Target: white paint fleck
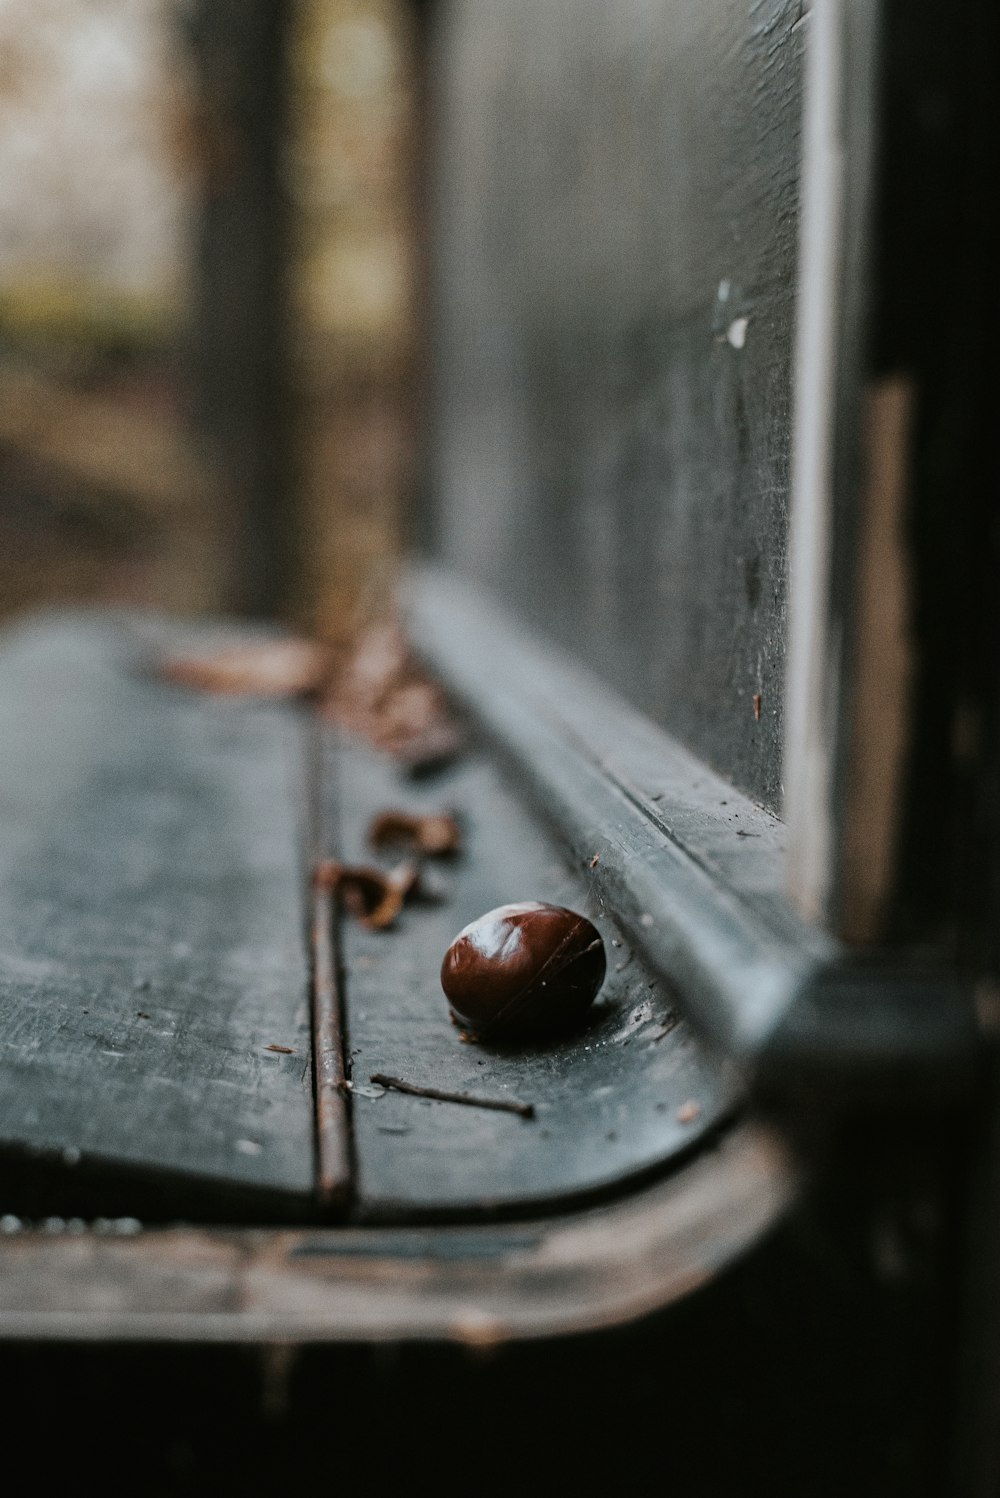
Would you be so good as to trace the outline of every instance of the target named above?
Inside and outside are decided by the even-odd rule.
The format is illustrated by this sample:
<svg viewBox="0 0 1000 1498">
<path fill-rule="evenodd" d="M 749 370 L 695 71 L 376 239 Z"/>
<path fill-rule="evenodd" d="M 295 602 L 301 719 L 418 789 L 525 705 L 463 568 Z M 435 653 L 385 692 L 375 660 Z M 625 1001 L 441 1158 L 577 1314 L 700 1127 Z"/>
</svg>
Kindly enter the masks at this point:
<svg viewBox="0 0 1000 1498">
<path fill-rule="evenodd" d="M 745 317 L 733 319 L 728 328 L 726 334 L 726 339 L 734 349 L 740 350 L 744 347 L 749 319 Z"/>
<path fill-rule="evenodd" d="M 640 925 L 644 928 L 649 928 L 653 926 L 654 922 L 652 915 L 647 912 L 643 912 L 640 917 Z"/>
<path fill-rule="evenodd" d="M 644 1000 L 630 1011 L 624 1021 L 609 1038 L 610 1043 L 618 1042 L 625 1038 L 630 1038 L 654 1018 L 652 1001 Z"/>
<path fill-rule="evenodd" d="M 718 300 L 723 303 L 728 301 L 731 291 L 731 283 L 729 279 L 722 279 L 719 284 L 718 289 Z"/>
<path fill-rule="evenodd" d="M 236 1139 L 234 1147 L 238 1153 L 250 1156 L 256 1156 L 262 1154 L 262 1146 L 258 1143 L 254 1141 L 246 1139 Z"/>
<path fill-rule="evenodd" d="M 347 1085 L 352 1094 L 358 1096 L 370 1099 L 376 1099 L 385 1095 L 387 1089 L 379 1084 L 361 1084 L 350 1082 Z"/>
</svg>

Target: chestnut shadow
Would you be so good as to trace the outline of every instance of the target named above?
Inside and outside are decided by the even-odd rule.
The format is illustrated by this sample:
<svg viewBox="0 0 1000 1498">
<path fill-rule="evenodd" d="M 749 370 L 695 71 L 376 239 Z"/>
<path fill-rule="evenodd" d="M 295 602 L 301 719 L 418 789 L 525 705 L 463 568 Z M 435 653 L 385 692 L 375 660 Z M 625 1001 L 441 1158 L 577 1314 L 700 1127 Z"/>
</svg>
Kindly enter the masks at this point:
<svg viewBox="0 0 1000 1498">
<path fill-rule="evenodd" d="M 548 1033 L 540 1033 L 524 1039 L 478 1038 L 470 1042 L 483 1052 L 507 1059 L 516 1059 L 531 1055 L 554 1055 L 594 1035 L 602 1028 L 621 1018 L 628 1006 L 619 1001 L 598 998 L 586 1012 L 570 1023 L 563 1023 Z"/>
</svg>

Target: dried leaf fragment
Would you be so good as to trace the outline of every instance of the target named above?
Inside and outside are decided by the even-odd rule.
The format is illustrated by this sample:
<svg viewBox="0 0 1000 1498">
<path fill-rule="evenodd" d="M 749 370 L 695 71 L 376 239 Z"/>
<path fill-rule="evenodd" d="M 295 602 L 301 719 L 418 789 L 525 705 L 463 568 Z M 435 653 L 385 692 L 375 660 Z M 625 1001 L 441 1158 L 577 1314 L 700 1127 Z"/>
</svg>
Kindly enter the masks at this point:
<svg viewBox="0 0 1000 1498">
<path fill-rule="evenodd" d="M 314 867 L 314 882 L 317 887 L 331 890 L 343 907 L 366 928 L 377 930 L 387 929 L 395 922 L 406 900 L 415 890 L 419 882 L 419 869 L 415 864 L 405 863 L 388 872 L 372 867 L 347 865 L 335 860 L 321 860 Z"/>
<path fill-rule="evenodd" d="M 762 694 L 758 692 L 753 695 L 753 711 L 755 721 L 760 721 L 762 701 Z"/>
<path fill-rule="evenodd" d="M 429 771 L 454 758 L 462 747 L 462 736 L 450 712 L 442 689 L 428 677 L 414 656 L 399 626 L 391 622 L 378 623 L 362 634 L 336 673 L 331 675 L 323 700 L 324 715 L 394 756 L 413 775 Z"/>
<path fill-rule="evenodd" d="M 369 829 L 368 838 L 372 846 L 379 849 L 394 846 L 402 846 L 412 853 L 428 856 L 448 856 L 457 853 L 461 846 L 461 831 L 456 816 L 452 813 L 413 814 L 399 810 L 388 810 L 376 816 Z"/>
<path fill-rule="evenodd" d="M 280 1054 L 295 1054 L 294 1048 L 283 1045 L 275 1044 L 268 1044 L 263 1048 L 267 1051 Z"/>
<path fill-rule="evenodd" d="M 310 695 L 319 692 L 325 683 L 329 669 L 328 651 L 318 643 L 292 638 L 233 645 L 209 652 L 167 657 L 159 664 L 160 675 L 177 684 L 198 690 L 226 695 L 240 695 L 271 698 L 290 698 Z"/>
<path fill-rule="evenodd" d="M 430 726 L 407 742 L 395 746 L 392 751 L 397 762 L 408 775 L 415 779 L 431 775 L 451 763 L 462 753 L 465 746 L 465 738 L 459 726 L 452 722 L 442 722 Z"/>
</svg>

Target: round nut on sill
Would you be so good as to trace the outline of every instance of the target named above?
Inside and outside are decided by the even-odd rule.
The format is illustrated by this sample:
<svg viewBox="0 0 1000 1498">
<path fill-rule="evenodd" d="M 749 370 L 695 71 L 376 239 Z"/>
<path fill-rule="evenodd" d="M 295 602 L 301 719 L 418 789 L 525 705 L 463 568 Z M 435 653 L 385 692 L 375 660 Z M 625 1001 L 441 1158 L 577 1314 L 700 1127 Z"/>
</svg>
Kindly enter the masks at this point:
<svg viewBox="0 0 1000 1498">
<path fill-rule="evenodd" d="M 518 1039 L 545 1035 L 572 1025 L 582 1017 L 598 993 L 606 972 L 606 957 L 600 934 L 589 920 L 568 908 L 537 902 L 502 905 L 464 928 L 449 947 L 442 964 L 441 983 L 454 1017 L 470 1032 L 481 1039 Z"/>
</svg>

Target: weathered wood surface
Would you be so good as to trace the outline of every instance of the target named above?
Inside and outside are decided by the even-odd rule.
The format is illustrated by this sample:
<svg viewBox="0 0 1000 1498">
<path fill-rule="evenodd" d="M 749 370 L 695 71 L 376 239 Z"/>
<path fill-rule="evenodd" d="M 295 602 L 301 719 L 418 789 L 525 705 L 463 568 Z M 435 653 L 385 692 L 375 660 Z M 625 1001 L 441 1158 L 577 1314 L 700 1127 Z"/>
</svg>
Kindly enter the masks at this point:
<svg viewBox="0 0 1000 1498">
<path fill-rule="evenodd" d="M 436 264 L 437 356 L 436 545 L 440 558 L 493 587 L 522 617 L 568 646 L 718 770 L 772 809 L 780 807 L 790 414 L 800 139 L 801 56 L 810 21 L 801 0 L 671 0 L 653 7 L 622 0 L 473 0 L 447 9 L 439 26 Z"/>
<path fill-rule="evenodd" d="M 927 955 L 855 961 L 841 945 L 802 919 L 785 895 L 784 832 L 774 817 L 755 806 L 560 651 L 547 647 L 468 587 L 434 569 L 414 577 L 410 591 L 410 624 L 416 643 L 434 669 L 517 768 L 519 785 L 558 832 L 579 867 L 599 856 L 588 878 L 593 892 L 605 900 L 656 972 L 675 984 L 679 1003 L 718 1048 L 760 1085 L 790 1090 L 811 1109 L 820 1094 L 835 1106 L 967 1088 L 977 1040 L 970 989 L 947 967 Z"/>
<path fill-rule="evenodd" d="M 314 1154 L 303 830 L 305 801 L 302 723 L 290 709 L 195 696 L 152 678 L 146 667 L 177 633 L 79 615 L 20 627 L 4 637 L 0 670 L 0 1209 L 125 1212 L 153 1216 L 304 1210 L 314 1188 Z M 290 1055 L 267 1051 L 270 1044 L 290 1047 Z"/>
<path fill-rule="evenodd" d="M 789 1206 L 797 1186 L 798 1166 L 780 1139 L 756 1126 L 741 1125 L 664 1180 L 608 1205 L 561 1217 L 541 1216 L 527 1223 L 397 1228 L 346 1227 L 298 1232 L 161 1230 L 122 1235 L 112 1223 L 66 1232 L 20 1231 L 0 1216 L 0 1338 L 321 1342 L 435 1339 L 484 1346 L 621 1325 L 660 1309 L 706 1283 L 763 1236 Z"/>
<path fill-rule="evenodd" d="M 515 1210 L 607 1189 L 671 1162 L 703 1141 L 734 1106 L 736 1091 L 674 1012 L 671 993 L 646 970 L 615 927 L 587 870 L 569 868 L 548 833 L 489 759 L 477 753 L 417 792 L 382 759 L 330 740 L 339 763 L 326 782 L 339 807 L 338 854 L 349 861 L 373 861 L 364 839 L 373 815 L 388 808 L 455 808 L 465 828 L 466 852 L 440 869 L 448 894 L 438 905 L 408 905 L 395 929 L 372 933 L 345 916 L 341 926 L 356 1169 L 357 1212 L 369 1218 Z M 519 1048 L 464 1043 L 450 1020 L 439 977 L 444 952 L 461 927 L 498 904 L 526 898 L 566 904 L 589 915 L 603 932 L 609 963 L 608 977 L 590 1022 L 582 1030 L 548 1045 Z M 384 1073 L 423 1085 L 532 1103 L 535 1119 L 388 1092 L 369 1097 L 371 1074 Z"/>
</svg>

